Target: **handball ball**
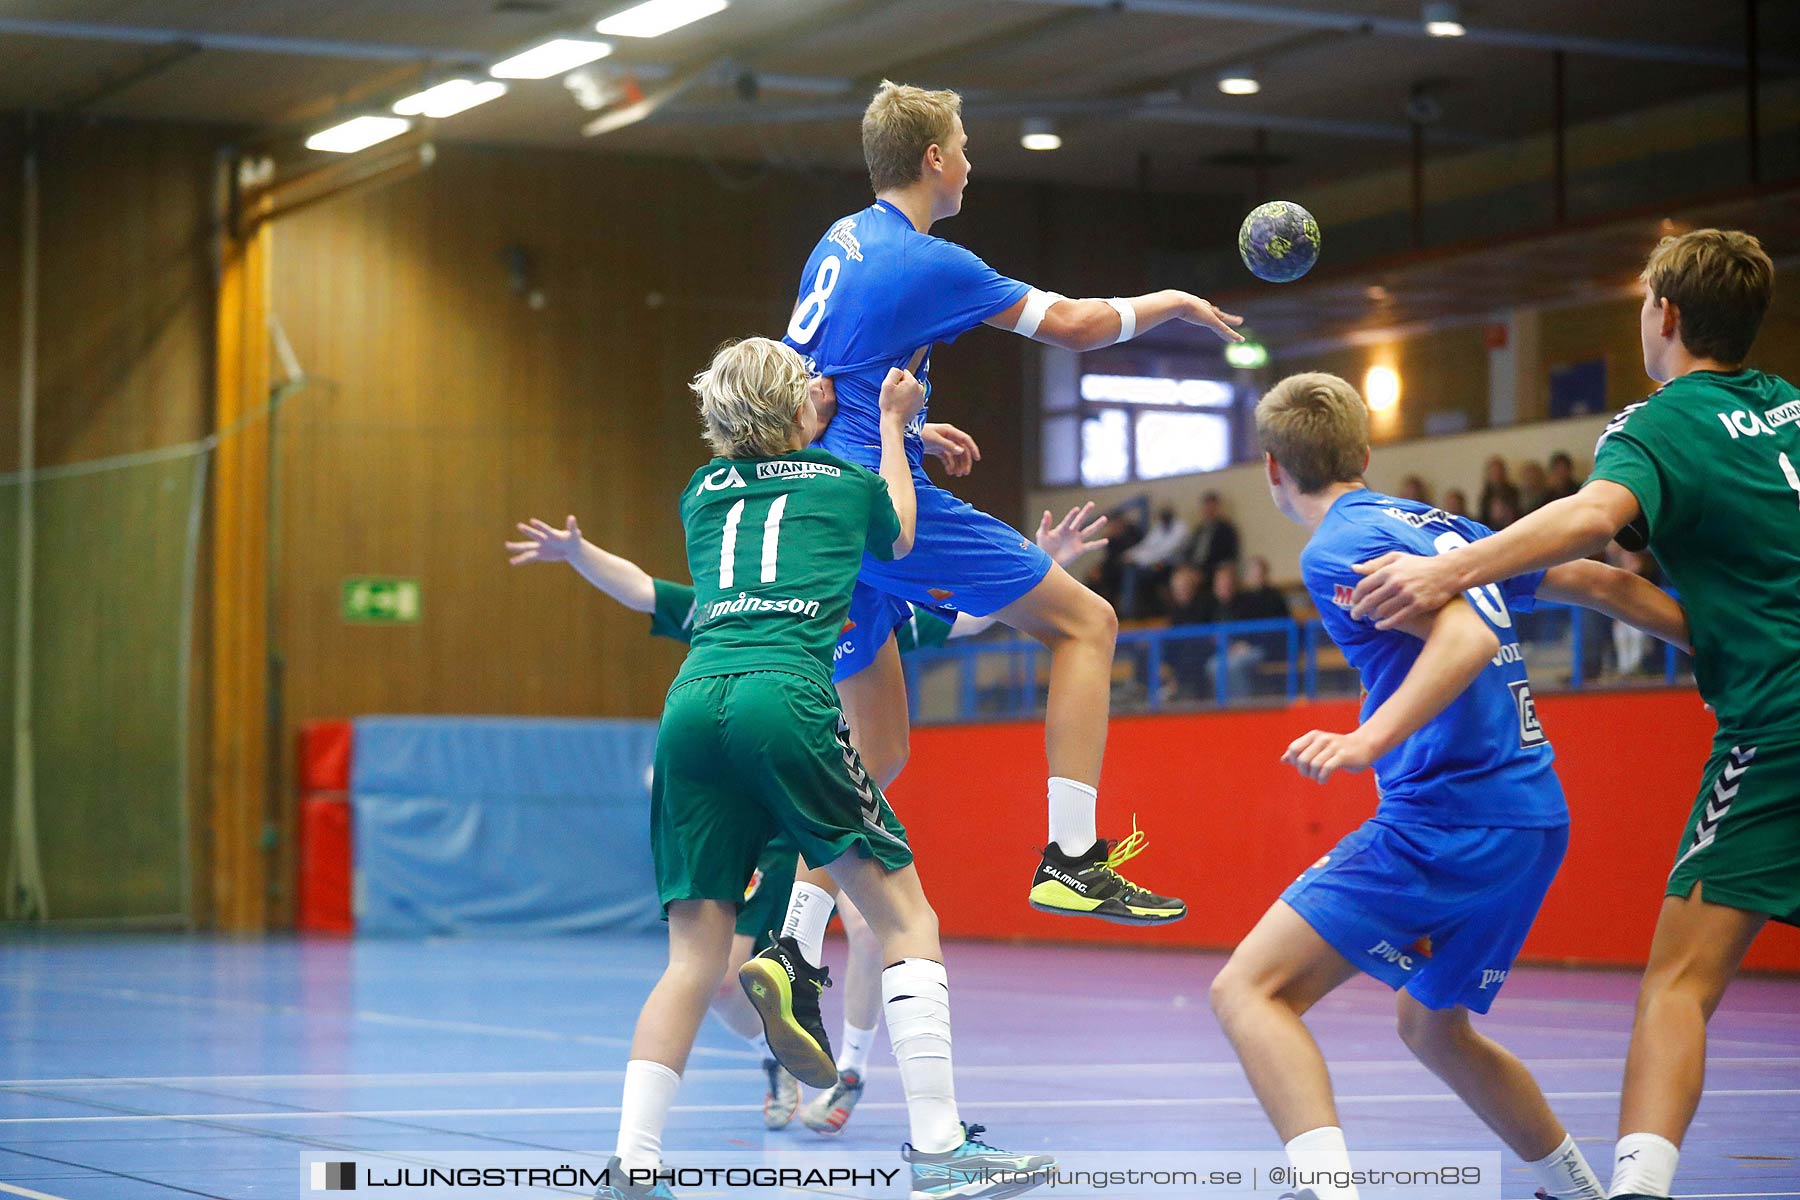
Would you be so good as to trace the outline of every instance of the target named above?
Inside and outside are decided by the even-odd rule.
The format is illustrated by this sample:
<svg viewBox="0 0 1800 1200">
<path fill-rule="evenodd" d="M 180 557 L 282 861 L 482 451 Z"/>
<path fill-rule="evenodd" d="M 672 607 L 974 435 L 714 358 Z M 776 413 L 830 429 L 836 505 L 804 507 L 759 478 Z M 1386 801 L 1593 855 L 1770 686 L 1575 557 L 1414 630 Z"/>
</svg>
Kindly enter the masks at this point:
<svg viewBox="0 0 1800 1200">
<path fill-rule="evenodd" d="M 1252 210 L 1243 221 L 1238 238 L 1239 253 L 1247 268 L 1260 279 L 1271 282 L 1288 282 L 1299 278 L 1312 268 L 1319 255 L 1321 239 L 1318 223 L 1308 211 L 1296 204 L 1284 201 L 1270 201 Z"/>
</svg>

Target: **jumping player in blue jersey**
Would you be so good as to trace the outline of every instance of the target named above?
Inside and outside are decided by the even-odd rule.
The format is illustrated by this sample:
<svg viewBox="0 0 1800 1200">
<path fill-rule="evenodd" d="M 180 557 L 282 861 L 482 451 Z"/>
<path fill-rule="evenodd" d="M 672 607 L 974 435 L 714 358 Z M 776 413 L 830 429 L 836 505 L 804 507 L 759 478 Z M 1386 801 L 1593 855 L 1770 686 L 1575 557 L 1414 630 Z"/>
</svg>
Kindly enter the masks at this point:
<svg viewBox="0 0 1800 1200">
<path fill-rule="evenodd" d="M 906 367 L 931 388 L 931 348 L 984 324 L 1060 347 L 1083 350 L 1119 343 L 1172 320 L 1205 326 L 1230 341 L 1240 320 L 1185 292 L 1163 291 L 1130 299 L 1071 300 L 1001 275 L 968 250 L 928 233 L 935 222 L 958 213 L 970 172 L 958 95 L 883 82 L 864 115 L 861 134 L 876 202 L 831 224 L 807 262 L 785 339 L 836 385 L 836 412 L 820 443 L 831 452 L 873 470 L 878 461 L 878 389 L 889 368 Z M 883 784 L 896 776 L 908 753 L 907 698 L 896 645 L 881 632 L 904 620 L 911 602 L 988 616 L 1039 639 L 1052 653 L 1046 717 L 1049 839 L 1028 897 L 1038 910 L 1137 924 L 1163 924 L 1185 916 L 1185 903 L 1138 888 L 1115 870 L 1143 847 L 1143 835 L 1103 841 L 1096 831 L 1097 792 L 1106 737 L 1116 617 L 1108 603 L 1068 575 L 1014 528 L 965 504 L 925 477 L 921 458 L 934 450 L 921 413 L 906 438 L 920 508 L 917 547 L 903 567 L 866 559 L 850 615 L 859 640 L 836 664 L 837 687 L 869 772 Z M 830 909 L 829 881 L 813 876 L 796 886 L 796 910 L 812 904 L 811 926 L 821 929 Z"/>
<path fill-rule="evenodd" d="M 1282 759 L 1312 780 L 1375 768 L 1380 801 L 1376 814 L 1298 878 L 1249 933 L 1211 985 L 1213 1006 L 1297 1171 L 1348 1172 L 1349 1162 L 1324 1060 L 1300 1018 L 1314 1003 L 1361 971 L 1397 990 L 1399 1033 L 1416 1057 L 1453 1089 L 1535 1171 L 1545 1198 L 1599 1200 L 1606 1194 L 1522 1062 L 1473 1028 L 1470 1013 L 1486 1013 L 1510 971 L 1566 850 L 1569 818 L 1547 735 L 1538 720 L 1512 615 L 1542 598 L 1591 607 L 1685 648 L 1687 621 L 1677 602 L 1637 576 L 1586 560 L 1475 589 L 1436 612 L 1389 631 L 1349 616 L 1354 566 L 1390 550 L 1446 554 L 1492 533 L 1474 521 L 1367 489 L 1362 480 L 1369 456 L 1367 409 L 1357 391 L 1337 376 L 1304 373 L 1281 381 L 1258 403 L 1256 418 L 1273 499 L 1283 514 L 1313 531 L 1301 558 L 1303 577 L 1331 637 L 1361 676 L 1365 692 L 1360 726 L 1349 734 L 1312 730 L 1294 741 Z M 1320 1178 L 1299 1196 L 1354 1200 L 1357 1189 Z"/>
</svg>

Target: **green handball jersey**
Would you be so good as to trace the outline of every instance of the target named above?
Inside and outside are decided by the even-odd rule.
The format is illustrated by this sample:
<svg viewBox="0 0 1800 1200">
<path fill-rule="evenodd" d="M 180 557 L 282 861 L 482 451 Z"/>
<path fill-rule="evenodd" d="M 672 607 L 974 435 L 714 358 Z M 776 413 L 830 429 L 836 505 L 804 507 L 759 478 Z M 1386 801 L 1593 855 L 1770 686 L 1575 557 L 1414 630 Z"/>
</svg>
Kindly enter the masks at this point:
<svg viewBox="0 0 1800 1200">
<path fill-rule="evenodd" d="M 1688 613 L 1699 691 L 1717 713 L 1720 739 L 1744 743 L 1800 741 L 1800 392 L 1781 378 L 1746 369 L 1737 373 L 1695 372 L 1671 381 L 1646 400 L 1624 409 L 1600 435 L 1592 477 L 1628 487 L 1642 507 L 1642 521 L 1620 534 L 1620 543 L 1639 550 L 1646 544 L 1663 567 Z"/>
<path fill-rule="evenodd" d="M 691 650 L 673 686 L 705 677 L 780 670 L 803 676 L 832 690 L 832 649 L 846 619 L 865 550 L 877 559 L 890 560 L 901 527 L 881 477 L 821 450 L 809 449 L 776 458 L 714 460 L 695 474 L 683 492 L 680 508 L 695 594 L 691 620 Z"/>
<path fill-rule="evenodd" d="M 690 586 L 659 579 L 653 579 L 654 606 L 651 615 L 651 635 L 687 643 L 691 639 L 693 620 L 697 605 L 694 589 Z M 947 644 L 955 624 L 929 608 L 913 603 L 910 618 L 893 629 L 899 653 L 905 655 L 917 650 L 937 648 Z"/>
</svg>

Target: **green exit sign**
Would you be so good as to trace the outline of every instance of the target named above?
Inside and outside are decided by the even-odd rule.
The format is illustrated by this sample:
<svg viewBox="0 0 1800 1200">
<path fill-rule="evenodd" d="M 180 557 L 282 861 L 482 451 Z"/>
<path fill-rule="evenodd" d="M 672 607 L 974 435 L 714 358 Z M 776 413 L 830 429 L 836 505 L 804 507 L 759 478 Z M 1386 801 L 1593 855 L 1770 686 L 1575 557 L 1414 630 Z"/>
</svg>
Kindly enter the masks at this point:
<svg viewBox="0 0 1800 1200">
<path fill-rule="evenodd" d="M 419 621 L 421 612 L 419 582 L 413 579 L 360 577 L 345 579 L 342 586 L 342 615 L 345 622 L 364 623 L 410 623 Z"/>
</svg>

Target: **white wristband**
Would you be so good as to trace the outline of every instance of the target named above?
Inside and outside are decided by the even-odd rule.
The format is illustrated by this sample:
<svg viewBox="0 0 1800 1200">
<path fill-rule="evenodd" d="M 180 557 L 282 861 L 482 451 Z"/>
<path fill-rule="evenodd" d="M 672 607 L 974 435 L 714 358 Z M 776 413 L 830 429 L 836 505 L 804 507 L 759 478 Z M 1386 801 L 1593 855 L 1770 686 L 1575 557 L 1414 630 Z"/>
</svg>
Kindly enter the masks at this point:
<svg viewBox="0 0 1800 1200">
<path fill-rule="evenodd" d="M 1053 304 L 1067 298 L 1057 293 L 1032 288 L 1026 297 L 1023 310 L 1014 330 L 1018 335 L 1028 338 L 1034 337 L 1045 315 Z"/>
<path fill-rule="evenodd" d="M 1113 307 L 1119 315 L 1121 324 L 1120 332 L 1114 344 L 1126 342 L 1135 337 L 1137 320 L 1135 309 L 1130 300 L 1116 297 L 1108 299 L 1107 303 Z"/>
</svg>

